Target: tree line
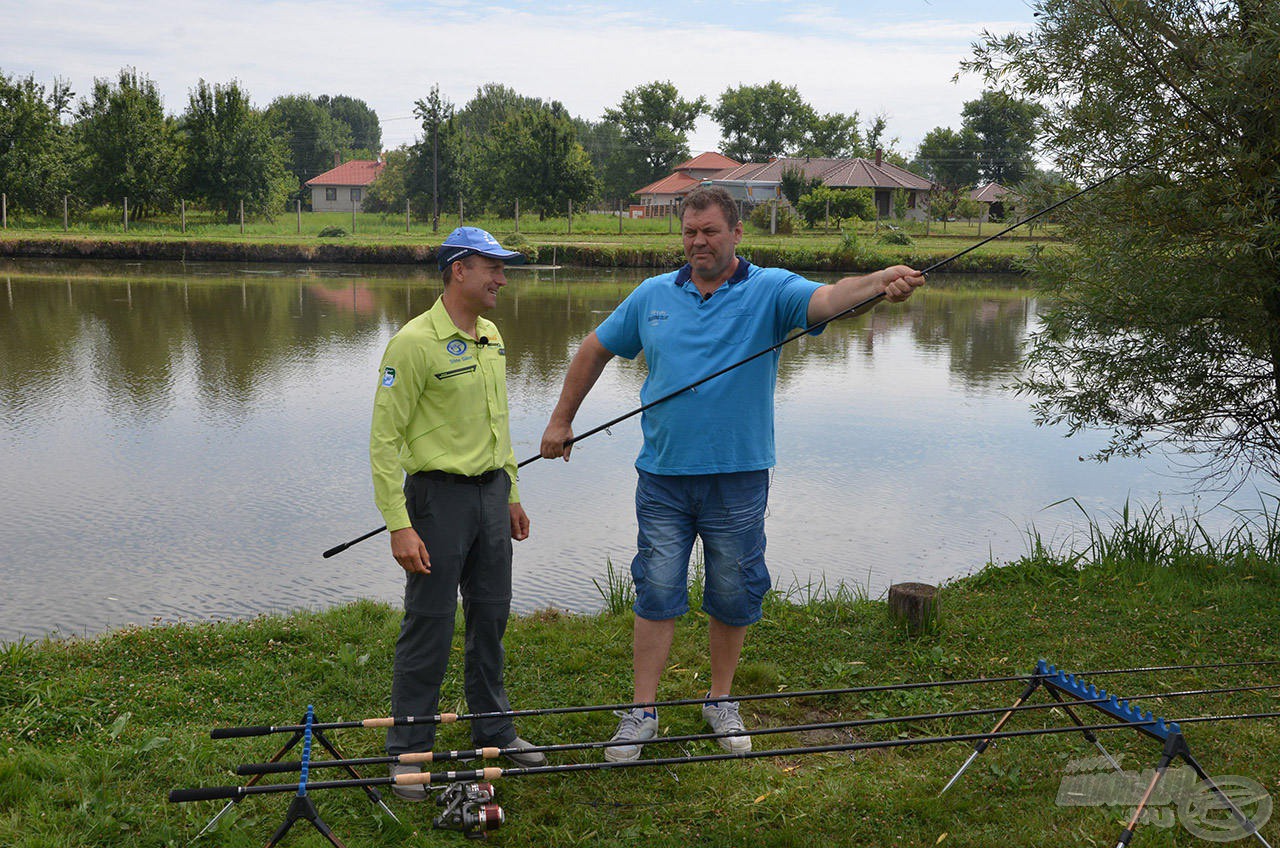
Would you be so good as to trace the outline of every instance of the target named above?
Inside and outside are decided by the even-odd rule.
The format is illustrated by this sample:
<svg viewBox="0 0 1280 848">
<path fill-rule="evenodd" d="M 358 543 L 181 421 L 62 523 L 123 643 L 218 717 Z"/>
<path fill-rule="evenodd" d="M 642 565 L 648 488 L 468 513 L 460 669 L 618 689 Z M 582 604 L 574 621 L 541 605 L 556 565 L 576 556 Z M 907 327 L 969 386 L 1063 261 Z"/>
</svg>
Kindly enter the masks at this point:
<svg viewBox="0 0 1280 848">
<path fill-rule="evenodd" d="M 457 206 L 509 215 L 515 200 L 542 217 L 596 201 L 611 207 L 690 157 L 689 136 L 699 119 L 708 115 L 721 126 L 723 154 L 741 162 L 765 162 L 782 155 L 821 157 L 870 156 L 882 148 L 889 159 L 924 175 L 946 174 L 946 164 L 931 152 L 911 160 L 896 150 L 883 114 L 864 121 L 859 114 L 821 113 L 804 100 L 797 88 L 776 82 L 727 88 L 713 105 L 706 97 L 685 98 L 670 81 L 655 81 L 630 89 L 596 121 L 570 115 L 561 102 L 530 97 L 501 84 L 485 84 L 461 107 L 449 102 L 436 87 L 414 105 L 423 132 L 415 142 L 383 153 L 378 115 L 363 101 L 346 95 L 284 94 L 259 110 L 239 82 L 197 83 L 182 114 L 168 115 L 153 80 L 129 67 L 112 79 L 96 79 L 90 93 L 78 100 L 64 81 L 46 87 L 33 78 L 0 74 L 0 187 L 12 207 L 56 215 L 68 195 L 78 209 L 128 200 L 134 218 L 173 210 L 180 197 L 223 212 L 232 222 L 242 201 L 248 215 L 273 215 L 292 197 L 309 202 L 304 182 L 345 160 L 384 157 L 384 174 L 369 190 L 364 209 L 400 213 L 408 203 L 420 217 Z M 1014 110 L 1015 121 L 998 119 L 1006 105 L 985 97 L 964 107 L 980 125 L 982 168 L 1031 159 L 1033 111 Z"/>
<path fill-rule="evenodd" d="M 79 209 L 129 199 L 132 216 L 140 218 L 174 209 L 180 197 L 200 202 L 234 220 L 242 201 L 248 214 L 270 214 L 280 211 L 306 178 L 333 166 L 335 156 L 376 155 L 382 144 L 377 116 L 363 101 L 345 96 L 291 96 L 278 98 L 265 109 L 254 108 L 248 92 L 235 81 L 223 84 L 201 81 L 191 91 L 186 109 L 178 116 L 167 115 L 154 81 L 128 67 L 114 79 L 96 79 L 90 93 L 75 103 L 73 91 L 61 80 L 46 88 L 32 77 L 12 77 L 0 71 L 0 186 L 10 205 L 44 215 L 61 211 L 67 196 Z"/>
</svg>

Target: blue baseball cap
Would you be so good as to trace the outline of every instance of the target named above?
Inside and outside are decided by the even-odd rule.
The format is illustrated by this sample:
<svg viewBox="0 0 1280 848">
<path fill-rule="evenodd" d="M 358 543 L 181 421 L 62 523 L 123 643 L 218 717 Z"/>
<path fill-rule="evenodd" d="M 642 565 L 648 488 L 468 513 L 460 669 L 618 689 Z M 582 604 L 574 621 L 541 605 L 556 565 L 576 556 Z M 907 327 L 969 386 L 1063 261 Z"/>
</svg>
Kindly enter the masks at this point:
<svg viewBox="0 0 1280 848">
<path fill-rule="evenodd" d="M 518 265 L 526 262 L 523 254 L 503 248 L 497 240 L 488 232 L 479 228 L 463 226 L 455 229 L 444 241 L 437 253 L 438 268 L 442 271 L 453 262 L 471 255 L 480 255 L 501 260 L 505 263 Z"/>
</svg>

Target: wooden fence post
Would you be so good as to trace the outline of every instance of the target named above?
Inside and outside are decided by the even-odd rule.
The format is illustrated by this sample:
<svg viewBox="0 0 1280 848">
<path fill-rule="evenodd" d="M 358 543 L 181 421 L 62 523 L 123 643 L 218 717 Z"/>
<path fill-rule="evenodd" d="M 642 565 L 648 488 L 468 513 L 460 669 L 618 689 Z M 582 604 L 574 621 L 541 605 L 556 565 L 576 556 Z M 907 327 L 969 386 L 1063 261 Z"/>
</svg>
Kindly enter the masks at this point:
<svg viewBox="0 0 1280 848">
<path fill-rule="evenodd" d="M 618 203 L 618 212 L 619 234 L 620 236 L 623 232 L 623 202 L 620 200 Z"/>
<path fill-rule="evenodd" d="M 770 231 L 771 235 L 776 235 L 777 204 L 777 200 L 770 200 Z"/>
<path fill-rule="evenodd" d="M 239 201 L 239 223 L 240 233 L 243 234 L 244 232 L 244 205 L 242 197 Z"/>
<path fill-rule="evenodd" d="M 296 229 L 296 234 L 301 235 L 301 202 L 300 198 L 295 198 Z"/>
<path fill-rule="evenodd" d="M 570 198 L 567 202 L 567 230 L 568 234 L 572 234 L 572 201 Z"/>
<path fill-rule="evenodd" d="M 519 201 L 517 197 L 515 200 L 514 212 L 515 218 L 515 234 L 520 232 L 519 226 L 520 214 L 519 205 Z"/>
<path fill-rule="evenodd" d="M 405 211 L 405 216 L 406 234 L 410 233 L 410 202 L 408 198 L 406 198 Z"/>
<path fill-rule="evenodd" d="M 7 229 L 7 193 L 0 193 L 0 228 Z"/>
<path fill-rule="evenodd" d="M 64 193 L 63 216 L 64 232 L 69 231 L 69 196 Z"/>
<path fill-rule="evenodd" d="M 126 195 L 123 199 L 123 221 L 124 231 L 127 232 L 128 230 L 129 217 L 128 212 L 128 200 Z"/>
<path fill-rule="evenodd" d="M 351 197 L 351 231 L 354 236 L 356 230 L 356 220 L 357 202 L 354 196 Z"/>
<path fill-rule="evenodd" d="M 464 212 L 463 199 L 460 193 L 458 202 L 459 218 L 459 226 L 463 226 L 464 216 Z"/>
<path fill-rule="evenodd" d="M 186 227 L 186 222 L 185 199 L 180 199 L 181 219 L 181 230 L 185 235 Z"/>
</svg>

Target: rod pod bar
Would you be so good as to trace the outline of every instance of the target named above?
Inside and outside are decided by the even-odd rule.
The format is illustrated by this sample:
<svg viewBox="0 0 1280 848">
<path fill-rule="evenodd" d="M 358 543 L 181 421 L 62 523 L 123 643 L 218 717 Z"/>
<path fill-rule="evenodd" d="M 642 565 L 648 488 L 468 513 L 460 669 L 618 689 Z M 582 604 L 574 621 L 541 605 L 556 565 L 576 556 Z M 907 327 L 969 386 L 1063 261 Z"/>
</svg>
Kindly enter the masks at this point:
<svg viewBox="0 0 1280 848">
<path fill-rule="evenodd" d="M 698 705 L 715 702 L 720 698 L 691 698 L 661 701 L 577 706 L 465 714 L 443 713 L 427 716 L 383 717 L 315 724 L 316 729 L 379 728 L 426 723 L 444 724 L 477 719 L 504 717 L 514 718 L 642 708 Z M 817 690 L 804 690 L 738 695 L 733 699 L 741 702 L 789 698 L 832 696 L 955 686 L 1027 681 L 1038 678 L 1044 679 L 1053 675 L 1032 672 L 1028 674 L 863 686 Z M 1104 669 L 1076 672 L 1077 677 L 1090 677 L 1172 671 L 1236 668 L 1280 665 L 1280 660 L 1258 660 L 1224 663 L 1170 665 Z M 260 725 L 212 729 L 210 735 L 213 739 L 236 738 L 301 731 L 302 725 Z"/>
<path fill-rule="evenodd" d="M 701 379 L 570 439 L 563 443 L 566 447 L 609 428 L 654 406 L 692 389 L 720 375 L 750 362 L 837 320 L 874 304 L 885 296 L 881 292 L 835 315 L 809 326 L 773 345 Z M 926 275 L 988 243 L 1133 170 L 1157 157 L 1163 150 L 1132 163 L 988 237 L 923 269 L 920 273 Z M 359 537 L 326 550 L 322 556 L 329 558 L 386 530 L 384 525 Z M 541 458 L 539 453 L 517 464 L 517 468 L 521 468 Z"/>
</svg>

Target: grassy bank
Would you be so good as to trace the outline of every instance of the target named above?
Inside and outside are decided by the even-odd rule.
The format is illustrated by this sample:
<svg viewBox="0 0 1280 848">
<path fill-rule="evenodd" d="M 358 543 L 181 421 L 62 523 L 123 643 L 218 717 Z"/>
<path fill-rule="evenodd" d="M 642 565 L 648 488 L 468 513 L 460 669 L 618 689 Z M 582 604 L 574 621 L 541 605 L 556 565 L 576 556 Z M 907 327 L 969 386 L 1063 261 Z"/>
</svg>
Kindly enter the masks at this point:
<svg viewBox="0 0 1280 848">
<path fill-rule="evenodd" d="M 297 722 L 312 703 L 323 721 L 384 715 L 398 612 L 382 604 L 359 603 L 337 609 L 233 623 L 136 628 L 95 640 L 7 646 L 0 657 L 0 844 L 17 847 L 56 845 L 185 846 L 224 803 L 168 804 L 169 788 L 236 784 L 235 764 L 269 759 L 282 738 L 210 741 L 211 726 Z M 748 642 L 738 683 L 742 692 L 766 692 L 1026 673 L 1040 656 L 1070 670 L 1280 659 L 1276 633 L 1280 567 L 1272 542 L 1238 536 L 1207 543 L 1195 529 L 1146 515 L 1098 532 L 1074 551 L 1049 551 L 1035 542 L 1023 561 L 987 569 L 944 588 L 944 623 L 935 635 L 909 640 L 888 624 L 883 604 L 841 589 L 832 598 L 803 587 L 773 596 Z M 962 743 L 835 755 L 499 780 L 497 790 L 510 822 L 493 837 L 498 845 L 802 845 L 1011 846 L 1115 844 L 1126 807 L 1064 807 L 1055 802 L 1063 776 L 1098 751 L 1073 734 L 1006 741 L 985 753 L 942 800 L 936 793 L 969 753 Z M 629 682 L 630 616 L 607 609 L 597 616 L 548 611 L 514 620 L 508 634 L 508 685 L 517 708 L 624 700 Z M 1011 704 L 1022 686 L 1005 684 L 743 703 L 749 726 L 765 726 L 1000 706 Z M 1211 774 L 1248 776 L 1275 797 L 1280 787 L 1280 737 L 1274 721 L 1187 725 L 1189 747 Z M 348 845 L 463 844 L 455 834 L 426 835 L 436 807 L 391 801 L 404 826 L 386 820 L 358 790 L 312 793 L 324 818 Z M 1097 680 L 1121 695 L 1276 681 L 1277 670 L 1265 668 L 1141 673 Z M 989 717 L 755 738 L 756 748 L 985 731 L 995 720 Z M 706 689 L 705 617 L 693 613 L 681 621 L 661 698 L 697 697 Z M 283 819 L 289 795 L 247 798 L 198 845 L 260 846 Z M 1169 717 L 1276 710 L 1280 702 L 1274 692 L 1145 701 L 1142 706 Z M 607 738 L 614 717 L 599 713 L 522 720 L 521 735 L 545 743 Z M 1159 756 L 1158 744 L 1135 732 L 1104 734 L 1104 744 L 1130 770 L 1149 768 Z M 1182 826 L 1140 828 L 1135 846 L 1201 845 Z M 349 757 L 380 754 L 377 732 L 345 729 L 331 736 Z M 701 732 L 697 708 L 663 710 L 664 735 Z M 1034 712 L 1013 718 L 1013 729 L 1066 724 L 1061 713 Z M 287 838 L 295 846 L 328 845 L 303 822 Z M 461 708 L 459 662 L 446 683 L 446 709 Z M 439 748 L 470 747 L 462 726 L 444 728 Z M 702 741 L 653 754 L 714 753 L 716 744 Z M 556 763 L 594 760 L 591 752 L 553 755 Z M 1280 831 L 1274 821 L 1262 830 L 1273 842 Z M 616 601 L 626 589 L 616 585 L 605 593 Z"/>
<path fill-rule="evenodd" d="M 194 221 L 183 231 L 171 221 L 135 222 L 126 232 L 122 224 L 102 220 L 74 225 L 64 232 L 60 221 L 11 221 L 9 228 L 0 232 L 0 256 L 47 256 L 108 259 L 154 259 L 200 261 L 410 263 L 432 261 L 436 245 L 457 221 L 443 221 L 437 234 L 421 222 L 405 230 L 403 219 L 371 214 L 359 214 L 353 231 L 350 215 L 306 213 L 300 228 L 291 216 L 244 226 Z M 881 238 L 889 232 L 867 222 L 846 226 L 850 239 L 840 232 L 804 231 L 789 235 L 771 235 L 749 226 L 741 250 L 751 261 L 802 270 L 871 270 L 899 262 L 924 266 L 952 255 L 995 231 L 995 226 L 950 222 L 944 232 L 935 225 L 926 236 L 923 225 L 906 226 L 911 244 L 885 244 Z M 621 234 L 615 217 L 590 214 L 576 219 L 571 232 L 565 219 L 542 222 L 522 220 L 519 234 L 512 219 L 483 219 L 466 223 L 488 228 L 504 242 L 519 247 L 533 261 L 591 266 L 665 268 L 682 261 L 679 235 L 668 233 L 665 221 L 624 221 Z M 991 243 L 948 266 L 947 271 L 994 273 L 1017 272 L 1031 251 L 1056 238 L 1043 232 L 1033 238 L 1022 231 Z M 326 227 L 340 227 L 346 234 L 340 237 L 320 237 Z"/>
</svg>

